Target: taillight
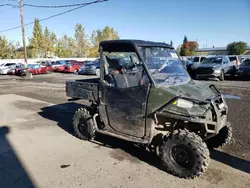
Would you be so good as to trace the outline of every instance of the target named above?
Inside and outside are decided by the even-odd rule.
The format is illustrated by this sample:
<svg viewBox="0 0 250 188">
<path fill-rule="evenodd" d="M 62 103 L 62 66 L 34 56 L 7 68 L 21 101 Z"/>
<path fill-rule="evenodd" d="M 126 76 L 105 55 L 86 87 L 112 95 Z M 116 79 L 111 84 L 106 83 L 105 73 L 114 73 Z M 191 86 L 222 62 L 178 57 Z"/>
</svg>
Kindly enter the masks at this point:
<svg viewBox="0 0 250 188">
<path fill-rule="evenodd" d="M 236 58 L 236 65 L 238 65 L 238 60 Z"/>
</svg>

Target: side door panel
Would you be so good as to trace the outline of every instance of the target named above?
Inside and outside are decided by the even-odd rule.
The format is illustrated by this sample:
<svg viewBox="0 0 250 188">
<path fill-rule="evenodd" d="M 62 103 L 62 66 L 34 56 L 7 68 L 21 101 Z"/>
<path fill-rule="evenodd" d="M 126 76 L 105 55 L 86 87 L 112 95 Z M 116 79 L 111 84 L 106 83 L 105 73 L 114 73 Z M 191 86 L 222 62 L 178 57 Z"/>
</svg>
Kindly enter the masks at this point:
<svg viewBox="0 0 250 188">
<path fill-rule="evenodd" d="M 120 88 L 105 86 L 106 93 L 105 97 L 107 114 L 109 123 L 109 126 L 117 132 L 137 137 L 143 137 L 145 134 L 145 120 L 146 106 L 149 87 L 143 86 L 134 87 L 130 88 Z"/>
</svg>

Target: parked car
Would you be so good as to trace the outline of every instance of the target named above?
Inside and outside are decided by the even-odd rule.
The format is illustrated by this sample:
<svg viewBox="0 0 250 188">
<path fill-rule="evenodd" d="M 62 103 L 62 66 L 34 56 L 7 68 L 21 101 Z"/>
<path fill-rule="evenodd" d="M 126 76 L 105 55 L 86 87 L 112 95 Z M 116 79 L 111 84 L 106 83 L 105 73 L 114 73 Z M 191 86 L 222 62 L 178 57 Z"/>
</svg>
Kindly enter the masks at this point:
<svg viewBox="0 0 250 188">
<path fill-rule="evenodd" d="M 237 72 L 237 74 L 241 77 L 250 77 L 250 59 L 246 59 L 240 66 Z"/>
<path fill-rule="evenodd" d="M 72 73 L 77 73 L 80 69 L 83 65 L 84 67 L 84 62 L 70 62 L 64 66 L 64 68 L 63 72 Z"/>
<path fill-rule="evenodd" d="M 61 65 L 57 66 L 54 70 L 54 72 L 63 72 L 65 68 L 66 63 L 65 65 Z"/>
<path fill-rule="evenodd" d="M 206 57 L 204 56 L 195 56 L 193 59 L 192 63 L 188 64 L 187 66 L 187 70 L 192 78 L 195 78 L 196 74 L 196 70 L 200 64 Z"/>
<path fill-rule="evenodd" d="M 16 67 L 17 63 L 3 63 L 2 65 L 1 63 L 0 70 L 0 74 L 5 75 L 3 74 L 7 74 L 9 70 Z"/>
<path fill-rule="evenodd" d="M 28 64 L 27 67 L 29 72 L 33 74 L 33 75 L 42 74 L 48 74 L 52 72 L 53 70 L 54 69 L 50 66 L 42 66 L 39 64 Z M 25 68 L 21 68 L 23 69 L 19 69 L 16 74 L 16 75 L 20 76 L 24 76 L 26 75 L 26 71 Z"/>
<path fill-rule="evenodd" d="M 66 65 L 67 64 L 66 61 L 62 60 L 58 61 L 52 61 L 51 64 L 53 65 L 51 65 L 54 70 L 56 70 L 57 67 Z"/>
<path fill-rule="evenodd" d="M 234 69 L 233 73 L 235 74 L 237 71 L 241 63 L 240 61 L 240 57 L 236 55 L 229 55 L 229 57 L 231 65 Z"/>
<path fill-rule="evenodd" d="M 9 75 L 16 75 L 17 71 L 20 69 L 21 69 L 25 68 L 25 64 L 21 63 L 19 64 L 15 64 L 17 65 L 10 69 L 9 70 L 7 73 Z"/>
<path fill-rule="evenodd" d="M 78 74 L 82 74 L 97 75 L 99 78 L 100 74 L 100 63 L 99 59 L 96 60 L 91 62 L 85 63 L 85 65 L 81 67 L 79 71 L 78 70 Z"/>
<path fill-rule="evenodd" d="M 219 80 L 223 81 L 225 77 L 225 73 L 226 74 L 232 73 L 232 69 L 230 64 L 230 60 L 228 56 L 211 56 L 206 58 L 202 61 L 202 62 L 198 67 L 196 71 L 196 77 L 197 79 L 206 78 L 219 78 Z"/>
<path fill-rule="evenodd" d="M 186 70 L 188 66 L 192 65 L 192 62 L 190 60 L 186 59 L 182 59 L 181 61 L 183 66 L 184 66 L 184 67 Z"/>
</svg>

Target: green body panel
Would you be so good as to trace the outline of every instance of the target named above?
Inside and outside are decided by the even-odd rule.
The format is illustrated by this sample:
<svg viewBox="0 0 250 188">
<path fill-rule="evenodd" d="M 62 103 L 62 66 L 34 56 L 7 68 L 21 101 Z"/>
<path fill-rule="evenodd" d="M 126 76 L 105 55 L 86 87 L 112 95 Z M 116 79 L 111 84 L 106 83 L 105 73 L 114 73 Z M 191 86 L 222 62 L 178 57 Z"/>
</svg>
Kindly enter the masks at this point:
<svg viewBox="0 0 250 188">
<path fill-rule="evenodd" d="M 191 81 L 185 84 L 174 86 L 165 86 L 151 87 L 151 88 L 148 99 L 147 114 L 154 112 L 177 96 L 180 96 L 199 100 L 203 101 L 211 97 L 215 96 L 215 94 L 207 85 L 199 83 L 199 82 L 191 80 Z"/>
</svg>

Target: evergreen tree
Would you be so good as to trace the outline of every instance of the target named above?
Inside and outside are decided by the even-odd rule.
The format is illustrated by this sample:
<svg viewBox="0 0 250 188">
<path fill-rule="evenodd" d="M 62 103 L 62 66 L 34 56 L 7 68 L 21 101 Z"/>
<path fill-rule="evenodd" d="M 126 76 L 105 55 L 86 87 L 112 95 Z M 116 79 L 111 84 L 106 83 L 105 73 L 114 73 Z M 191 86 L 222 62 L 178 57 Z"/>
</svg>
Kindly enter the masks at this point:
<svg viewBox="0 0 250 188">
<path fill-rule="evenodd" d="M 29 45 L 32 50 L 32 57 L 38 57 L 42 56 L 43 50 L 43 42 L 44 44 L 43 33 L 42 28 L 38 19 L 35 19 L 34 24 L 32 36 L 29 41 Z"/>
</svg>

